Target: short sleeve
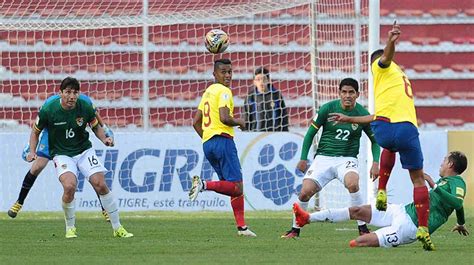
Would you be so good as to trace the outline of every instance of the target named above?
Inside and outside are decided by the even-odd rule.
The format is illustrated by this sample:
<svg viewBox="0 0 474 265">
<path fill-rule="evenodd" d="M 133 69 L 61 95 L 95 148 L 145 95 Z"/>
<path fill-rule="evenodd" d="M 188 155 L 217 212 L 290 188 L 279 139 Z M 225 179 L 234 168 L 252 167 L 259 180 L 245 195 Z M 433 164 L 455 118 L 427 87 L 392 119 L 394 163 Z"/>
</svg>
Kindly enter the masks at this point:
<svg viewBox="0 0 474 265">
<path fill-rule="evenodd" d="M 226 90 L 221 90 L 223 91 L 219 94 L 218 101 L 218 108 L 225 107 L 231 108 L 232 95 L 231 91 L 228 89 L 224 89 Z"/>
<path fill-rule="evenodd" d="M 45 109 L 43 108 L 41 108 L 36 119 L 36 121 L 34 125 L 34 128 L 39 131 L 43 130 L 46 126 L 47 128 L 48 120 L 47 113 Z"/>
<path fill-rule="evenodd" d="M 326 104 L 320 107 L 322 108 L 319 109 L 317 117 L 313 120 L 313 124 L 317 126 L 319 128 L 326 123 L 328 117 L 329 111 L 329 109 L 327 105 Z"/>
<path fill-rule="evenodd" d="M 464 182 L 463 181 L 455 180 L 450 183 L 450 193 L 456 196 L 457 198 L 464 199 L 466 191 L 466 186 Z"/>
</svg>

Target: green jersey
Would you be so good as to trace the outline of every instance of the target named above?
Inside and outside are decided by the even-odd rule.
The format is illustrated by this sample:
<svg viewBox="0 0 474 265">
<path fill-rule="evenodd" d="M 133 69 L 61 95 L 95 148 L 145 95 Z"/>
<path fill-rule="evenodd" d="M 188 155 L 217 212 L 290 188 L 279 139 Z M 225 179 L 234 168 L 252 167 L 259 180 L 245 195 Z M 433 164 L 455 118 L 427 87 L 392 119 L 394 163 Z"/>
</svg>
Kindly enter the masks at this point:
<svg viewBox="0 0 474 265">
<path fill-rule="evenodd" d="M 320 155 L 336 157 L 352 157 L 357 158 L 359 152 L 361 133 L 363 130 L 370 139 L 372 143 L 376 142 L 372 131 L 369 124 L 362 124 L 364 125 L 345 123 L 341 123 L 327 122 L 329 112 L 330 113 L 340 113 L 349 116 L 362 116 L 369 115 L 369 112 L 361 105 L 357 103 L 352 110 L 344 110 L 341 104 L 341 100 L 339 99 L 328 102 L 321 107 L 316 118 L 313 120 L 312 124 L 316 129 L 323 128 L 316 155 Z M 378 156 L 376 160 L 378 162 Z"/>
<path fill-rule="evenodd" d="M 48 139 L 50 155 L 52 157 L 59 155 L 64 155 L 72 157 L 77 155 L 92 147 L 86 127 L 89 122 L 94 127 L 97 123 L 93 106 L 83 99 L 79 98 L 74 109 L 68 110 L 64 109 L 61 105 L 61 99 L 59 98 L 49 102 L 42 106 L 35 124 L 35 128 L 40 131 L 46 127 L 48 130 Z"/>
<path fill-rule="evenodd" d="M 461 176 L 451 176 L 447 177 L 442 177 L 436 184 L 438 186 L 430 191 L 430 208 L 428 224 L 429 224 L 429 232 L 432 233 L 447 221 L 452 212 L 455 210 L 458 218 L 458 224 L 464 224 L 464 216 L 463 205 L 462 203 L 465 195 L 466 185 Z M 411 203 L 405 206 L 405 210 L 412 220 L 415 225 L 418 226 L 418 220 L 414 203 Z"/>
</svg>

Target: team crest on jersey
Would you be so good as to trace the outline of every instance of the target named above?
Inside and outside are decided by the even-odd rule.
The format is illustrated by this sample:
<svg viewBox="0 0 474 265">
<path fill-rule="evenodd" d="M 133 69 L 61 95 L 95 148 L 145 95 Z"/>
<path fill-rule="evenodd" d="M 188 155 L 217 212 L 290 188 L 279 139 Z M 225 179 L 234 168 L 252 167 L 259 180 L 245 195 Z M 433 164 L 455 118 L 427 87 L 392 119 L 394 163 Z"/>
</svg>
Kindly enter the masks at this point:
<svg viewBox="0 0 474 265">
<path fill-rule="evenodd" d="M 84 119 L 81 117 L 77 118 L 76 117 L 76 122 L 78 126 L 82 126 L 84 122 Z"/>
<path fill-rule="evenodd" d="M 354 131 L 357 130 L 359 125 L 354 123 L 350 125 L 352 126 L 352 128 Z"/>
<path fill-rule="evenodd" d="M 61 164 L 61 168 L 65 170 L 67 168 L 67 164 L 63 164 L 62 166 Z"/>
</svg>

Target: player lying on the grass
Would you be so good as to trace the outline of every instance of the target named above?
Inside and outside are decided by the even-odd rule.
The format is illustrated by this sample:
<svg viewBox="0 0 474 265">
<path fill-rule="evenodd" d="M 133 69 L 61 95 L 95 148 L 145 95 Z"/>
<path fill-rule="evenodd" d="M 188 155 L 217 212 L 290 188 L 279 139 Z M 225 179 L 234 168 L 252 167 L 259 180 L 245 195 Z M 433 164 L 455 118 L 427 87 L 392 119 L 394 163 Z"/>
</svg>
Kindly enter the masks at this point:
<svg viewBox="0 0 474 265">
<path fill-rule="evenodd" d="M 404 205 L 388 204 L 386 211 L 381 211 L 372 205 L 368 205 L 337 209 L 329 209 L 310 214 L 302 209 L 295 202 L 293 210 L 296 216 L 296 223 L 301 226 L 314 222 L 339 222 L 349 220 L 363 220 L 374 226 L 383 227 L 374 232 L 360 236 L 354 240 L 350 241 L 350 247 L 394 247 L 399 245 L 413 243 L 416 239 L 418 220 L 416 212 L 416 206 L 414 202 Z M 467 167 L 467 157 L 461 152 L 457 151 L 453 151 L 446 156 L 441 164 L 439 171 L 441 177 L 436 183 L 425 173 L 425 178 L 432 189 L 429 193 L 430 197 L 429 232 L 432 233 L 447 221 L 452 212 L 456 210 L 457 224 L 453 229 L 466 237 L 469 233 L 464 225 L 465 223 L 463 204 L 463 200 L 465 196 L 466 184 L 460 175 L 464 172 Z M 424 245 L 425 250 L 434 250 Z"/>
<path fill-rule="evenodd" d="M 194 176 L 189 195 L 190 200 L 194 201 L 200 192 L 206 190 L 213 191 L 230 197 L 230 202 L 233 210 L 239 236 L 243 236 L 256 237 L 256 234 L 247 227 L 244 216 L 244 205 L 243 182 L 241 167 L 236 147 L 233 139 L 234 135 L 234 126 L 238 126 L 242 129 L 245 129 L 245 121 L 234 117 L 234 106 L 232 92 L 230 88 L 230 84 L 232 80 L 232 67 L 230 59 L 222 59 L 214 61 L 214 71 L 215 83 L 209 86 L 204 92 L 193 121 L 193 127 L 202 140 L 204 153 L 209 162 L 217 173 L 219 181 L 204 181 L 198 176 Z"/>
<path fill-rule="evenodd" d="M 417 236 L 425 248 L 434 248 L 428 231 L 429 221 L 429 193 L 424 181 L 423 162 L 423 155 L 420 144 L 416 113 L 411 83 L 404 72 L 393 60 L 395 53 L 395 45 L 401 34 L 400 26 L 395 23 L 388 33 L 388 39 L 385 48 L 375 51 L 371 55 L 371 70 L 374 81 L 375 115 L 369 115 L 358 117 L 349 117 L 340 113 L 330 114 L 330 120 L 342 122 L 366 124 L 370 123 L 377 142 L 383 149 L 380 160 L 380 172 L 378 192 L 376 198 L 376 208 L 385 211 L 387 203 L 386 185 L 395 163 L 396 151 L 400 156 L 400 160 L 403 168 L 408 170 L 413 186 L 413 195 L 414 201 L 417 206 L 416 211 L 419 221 Z"/>
<path fill-rule="evenodd" d="M 17 201 L 12 205 L 7 214 L 12 218 L 15 218 L 24 205 L 24 202 L 36 179 L 51 159 L 49 153 L 48 130 L 44 128 L 39 137 L 39 143 L 36 151 L 37 159 L 33 161 L 30 169 L 24 177 Z M 114 138 L 112 130 L 104 124 L 91 99 L 84 94 L 80 94 L 79 98 L 84 100 L 93 106 L 95 114 L 100 126 L 104 129 L 106 137 Z M 22 155 L 23 160 L 27 161 L 26 158 L 30 148 L 28 143 L 23 150 Z M 53 95 L 46 100 L 43 105 L 45 105 L 53 100 L 59 99 L 61 95 Z M 102 210 L 102 213 L 106 221 L 111 221 L 102 205 L 99 198 Z"/>
<path fill-rule="evenodd" d="M 91 184 L 99 196 L 103 206 L 107 212 L 116 237 L 133 237 L 120 223 L 117 205 L 111 192 L 105 182 L 104 174 L 106 170 L 95 154 L 85 126 L 89 125 L 96 136 L 107 146 L 113 146 L 113 138 L 105 136 L 103 128 L 99 126 L 93 107 L 86 101 L 79 98 L 80 83 L 74 78 L 68 77 L 61 82 L 59 94 L 60 98 L 51 101 L 43 106 L 40 110 L 30 136 L 30 148 L 26 161 L 31 161 L 37 158 L 36 150 L 39 139 L 39 135 L 44 128 L 48 129 L 49 154 L 53 158 L 57 175 L 63 187 L 62 206 L 65 214 L 66 230 L 66 238 L 77 238 L 75 223 L 75 202 L 74 198 L 77 185 L 78 170 L 82 173 Z"/>
<path fill-rule="evenodd" d="M 305 136 L 300 160 L 297 166 L 298 169 L 305 173 L 302 188 L 297 202 L 303 209 L 307 208 L 308 202 L 313 195 L 320 191 L 331 181 L 336 179 L 343 183 L 346 188 L 350 193 L 352 206 L 362 205 L 364 202 L 359 187 L 359 182 L 358 157 L 362 131 L 368 136 L 372 144 L 371 151 L 372 149 L 373 162 L 370 173 L 373 179 L 378 176 L 378 162 L 380 154 L 380 147 L 376 142 L 371 129 L 368 124 L 363 125 L 343 123 L 335 124 L 331 122 L 327 122 L 328 114 L 332 112 L 339 112 L 351 116 L 355 116 L 368 115 L 369 113 L 364 107 L 356 102 L 359 95 L 359 84 L 355 79 L 349 78 L 344 78 L 339 85 L 339 99 L 327 103 L 321 106 L 317 116 L 312 122 Z M 314 161 L 308 170 L 307 162 L 307 158 L 310 147 L 316 134 L 319 129 L 323 130 Z M 294 238 L 299 236 L 300 230 L 293 217 L 293 224 L 291 229 L 281 236 L 283 238 Z M 358 226 L 359 234 L 370 233 L 364 221 L 357 220 Z"/>
</svg>

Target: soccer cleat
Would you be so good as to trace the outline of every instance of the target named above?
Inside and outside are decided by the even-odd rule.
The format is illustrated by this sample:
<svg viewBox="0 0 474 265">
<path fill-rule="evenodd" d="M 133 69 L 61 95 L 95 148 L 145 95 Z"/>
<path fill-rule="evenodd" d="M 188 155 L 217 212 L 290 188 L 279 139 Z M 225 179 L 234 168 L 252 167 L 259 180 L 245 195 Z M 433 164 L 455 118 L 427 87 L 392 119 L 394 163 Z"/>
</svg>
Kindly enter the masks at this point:
<svg viewBox="0 0 474 265">
<path fill-rule="evenodd" d="M 370 231 L 367 226 L 366 224 L 362 225 L 359 225 L 358 227 L 359 235 L 369 234 L 370 232 Z"/>
<path fill-rule="evenodd" d="M 302 227 L 310 222 L 310 217 L 309 213 L 304 210 L 300 207 L 298 203 L 294 203 L 293 206 L 293 211 L 295 215 L 296 224 L 300 227 Z"/>
<path fill-rule="evenodd" d="M 128 238 L 135 236 L 131 233 L 127 232 L 123 226 L 121 226 L 116 230 L 114 232 L 114 237 L 127 238 Z"/>
<path fill-rule="evenodd" d="M 77 238 L 77 232 L 75 227 L 72 227 L 66 230 L 66 232 L 65 237 L 68 238 Z"/>
<path fill-rule="evenodd" d="M 419 226 L 416 233 L 416 238 L 422 243 L 424 251 L 425 250 L 430 251 L 434 251 L 435 249 L 434 245 L 431 240 L 428 228 L 424 226 Z"/>
<path fill-rule="evenodd" d="M 258 236 L 247 227 L 238 227 L 238 236 L 257 237 L 255 236 Z"/>
<path fill-rule="evenodd" d="M 281 235 L 281 238 L 289 239 L 291 238 L 295 239 L 299 238 L 300 233 L 300 229 L 298 228 L 293 227 L 288 231 L 284 233 L 286 234 Z"/>
<path fill-rule="evenodd" d="M 197 196 L 198 196 L 199 192 L 201 192 L 203 188 L 203 184 L 201 178 L 198 176 L 193 176 L 192 182 L 192 186 L 189 192 L 189 199 L 192 201 L 196 200 Z"/>
<path fill-rule="evenodd" d="M 20 210 L 21 210 L 22 206 L 22 204 L 20 204 L 17 200 L 11 207 L 8 211 L 8 215 L 12 218 L 15 218 Z"/>
<path fill-rule="evenodd" d="M 106 222 L 110 222 L 110 218 L 107 212 L 108 211 L 102 210 L 102 214 Z"/>
<path fill-rule="evenodd" d="M 378 190 L 376 198 L 376 208 L 381 211 L 386 211 L 387 207 L 387 196 L 386 191 L 381 189 L 382 190 Z"/>
</svg>

